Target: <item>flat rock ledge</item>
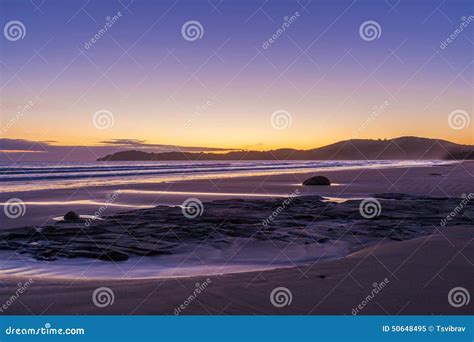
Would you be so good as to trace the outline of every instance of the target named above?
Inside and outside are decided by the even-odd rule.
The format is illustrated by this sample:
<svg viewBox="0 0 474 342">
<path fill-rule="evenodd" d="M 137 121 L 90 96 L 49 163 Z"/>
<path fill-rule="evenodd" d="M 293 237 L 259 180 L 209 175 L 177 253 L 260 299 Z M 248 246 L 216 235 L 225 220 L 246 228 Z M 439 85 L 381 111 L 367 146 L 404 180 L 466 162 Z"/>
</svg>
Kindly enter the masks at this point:
<svg viewBox="0 0 474 342">
<path fill-rule="evenodd" d="M 11 250 L 28 255 L 35 259 L 52 261 L 61 258 L 90 258 L 111 261 L 124 261 L 133 256 L 157 256 L 182 252 L 188 244 L 201 243 L 223 249 L 237 238 L 280 241 L 296 244 L 328 244 L 337 240 L 346 241 L 357 239 L 361 244 L 383 239 L 401 241 L 429 234 L 438 228 L 460 225 L 474 226 L 474 203 L 468 201 L 450 220 L 446 220 L 447 216 L 461 205 L 463 198 L 440 198 L 413 196 L 402 194 L 381 194 L 372 196 L 380 203 L 380 210 L 371 218 L 361 215 L 361 200 L 350 200 L 343 203 L 328 202 L 318 196 L 303 196 L 294 198 L 288 205 L 283 205 L 284 199 L 240 199 L 220 200 L 204 203 L 204 210 L 201 216 L 191 219 L 184 216 L 180 207 L 158 206 L 154 208 L 130 211 L 107 217 L 100 221 L 92 221 L 87 227 L 82 221 L 60 222 L 50 225 L 15 228 L 0 231 L 0 250 Z"/>
</svg>

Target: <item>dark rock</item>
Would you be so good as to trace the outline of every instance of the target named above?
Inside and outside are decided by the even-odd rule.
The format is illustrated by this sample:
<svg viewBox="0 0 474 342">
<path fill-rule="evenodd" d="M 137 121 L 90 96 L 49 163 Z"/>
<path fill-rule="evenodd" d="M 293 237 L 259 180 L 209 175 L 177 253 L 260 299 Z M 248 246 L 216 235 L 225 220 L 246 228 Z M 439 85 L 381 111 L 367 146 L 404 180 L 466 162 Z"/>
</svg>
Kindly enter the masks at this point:
<svg viewBox="0 0 474 342">
<path fill-rule="evenodd" d="M 68 211 L 64 216 L 64 220 L 67 221 L 75 221 L 80 220 L 80 215 L 73 211 Z"/>
<path fill-rule="evenodd" d="M 104 261 L 124 261 L 128 260 L 128 255 L 125 254 L 117 251 L 112 250 L 109 250 L 105 251 L 97 258 Z"/>
<path fill-rule="evenodd" d="M 329 179 L 323 176 L 315 176 L 308 179 L 303 182 L 303 185 L 312 186 L 327 186 L 331 185 L 331 183 Z"/>
<path fill-rule="evenodd" d="M 53 261 L 57 259 L 59 253 L 57 250 L 45 249 L 40 249 L 36 251 L 35 255 L 35 259 L 40 260 L 49 261 Z"/>
<path fill-rule="evenodd" d="M 320 196 L 308 195 L 295 197 L 264 230 L 262 224 L 276 209 L 282 207 L 282 199 L 220 200 L 206 203 L 206 213 L 197 220 L 190 220 L 183 216 L 181 208 L 164 206 L 118 213 L 103 220 L 90 221 L 90 229 L 84 229 L 84 224 L 78 224 L 77 214 L 73 213 L 76 220 L 60 221 L 50 225 L 0 229 L 0 250 L 13 250 L 40 260 L 52 261 L 65 258 L 87 258 L 108 261 L 124 261 L 132 257 L 143 257 L 192 252 L 197 244 L 223 250 L 238 239 L 251 239 L 257 241 L 291 242 L 296 245 L 330 244 L 334 241 L 346 242 L 352 245 L 358 241 L 357 248 L 381 239 L 406 240 L 430 234 L 440 226 L 441 220 L 459 204 L 460 199 L 456 198 L 419 196 L 394 193 L 374 194 L 381 203 L 383 214 L 370 220 L 360 214 L 360 199 L 327 205 Z M 466 202 L 460 213 L 447 222 L 445 226 L 473 226 L 474 202 Z"/>
</svg>

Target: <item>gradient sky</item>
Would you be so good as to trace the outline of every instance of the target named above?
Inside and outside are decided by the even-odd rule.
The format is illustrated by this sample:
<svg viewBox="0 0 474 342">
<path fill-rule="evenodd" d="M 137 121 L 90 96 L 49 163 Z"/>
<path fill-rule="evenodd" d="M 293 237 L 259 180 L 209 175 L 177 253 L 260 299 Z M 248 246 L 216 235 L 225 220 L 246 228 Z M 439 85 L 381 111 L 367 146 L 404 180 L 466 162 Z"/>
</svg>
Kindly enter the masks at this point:
<svg viewBox="0 0 474 342">
<path fill-rule="evenodd" d="M 0 10 L 1 26 L 12 20 L 20 20 L 26 27 L 25 39 L 10 41 L 2 35 L 0 55 L 2 138 L 32 141 L 49 141 L 53 145 L 104 145 L 103 141 L 115 139 L 138 139 L 149 144 L 257 149 L 264 150 L 283 147 L 312 148 L 350 138 L 388 138 L 410 135 L 438 138 L 469 144 L 474 142 L 474 122 L 458 131 L 448 125 L 448 115 L 455 110 L 465 110 L 472 119 L 473 99 L 473 43 L 474 21 L 443 50 L 440 46 L 462 23 L 463 18 L 474 14 L 472 0 L 434 1 L 413 0 L 395 1 L 264 1 L 228 1 L 66 0 L 1 0 Z M 187 42 L 181 35 L 181 25 L 190 20 L 199 21 L 204 29 L 202 39 Z M 359 35 L 359 25 L 368 20 L 376 21 L 382 29 L 380 38 L 366 42 Z M 115 125 L 103 131 L 93 126 L 93 113 L 103 109 L 111 111 Z M 284 110 L 291 114 L 292 126 L 277 131 L 271 124 L 271 114 L 278 110 Z M 301 16 L 266 50 L 262 46 L 282 25 L 285 16 L 292 16 L 297 11 Z M 106 24 L 106 17 L 115 15 L 120 11 L 123 16 L 88 50 L 83 46 Z M 374 107 L 388 103 L 375 119 L 370 119 Z M 18 108 L 25 107 L 30 100 L 34 104 L 20 114 Z"/>
</svg>

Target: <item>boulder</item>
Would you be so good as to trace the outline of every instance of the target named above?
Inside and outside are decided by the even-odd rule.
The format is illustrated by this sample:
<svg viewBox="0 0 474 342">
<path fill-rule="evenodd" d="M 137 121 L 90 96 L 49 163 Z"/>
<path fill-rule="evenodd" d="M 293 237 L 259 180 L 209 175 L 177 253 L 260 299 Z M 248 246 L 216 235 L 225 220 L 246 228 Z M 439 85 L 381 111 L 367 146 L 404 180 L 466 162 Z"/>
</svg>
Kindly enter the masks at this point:
<svg viewBox="0 0 474 342">
<path fill-rule="evenodd" d="M 80 220 L 80 215 L 73 211 L 68 211 L 64 216 L 64 221 L 75 221 Z"/>
<path fill-rule="evenodd" d="M 306 179 L 303 183 L 303 185 L 314 186 L 327 186 L 331 185 L 331 183 L 329 179 L 323 176 L 315 176 L 308 179 Z"/>
</svg>

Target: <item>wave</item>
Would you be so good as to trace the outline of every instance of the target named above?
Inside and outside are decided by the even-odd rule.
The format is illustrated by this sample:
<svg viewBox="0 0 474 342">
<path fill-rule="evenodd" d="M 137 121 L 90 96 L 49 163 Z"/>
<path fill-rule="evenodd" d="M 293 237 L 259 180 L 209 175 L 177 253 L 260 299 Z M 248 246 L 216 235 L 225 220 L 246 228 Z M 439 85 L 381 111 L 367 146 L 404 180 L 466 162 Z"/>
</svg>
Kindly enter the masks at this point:
<svg viewBox="0 0 474 342">
<path fill-rule="evenodd" d="M 453 163 L 445 161 L 378 161 L 301 161 L 281 162 L 261 161 L 243 162 L 155 162 L 89 163 L 42 163 L 0 164 L 0 181 L 4 187 L 0 192 L 19 191 L 28 183 L 30 189 L 37 185 L 39 189 L 58 181 L 64 181 L 63 186 L 79 186 L 86 181 L 97 183 L 118 180 L 141 180 L 154 177 L 162 178 L 174 176 L 188 179 L 194 175 L 206 175 L 216 178 L 234 174 L 241 175 L 252 175 L 270 173 L 301 172 L 317 170 L 386 167 L 435 165 Z"/>
</svg>

